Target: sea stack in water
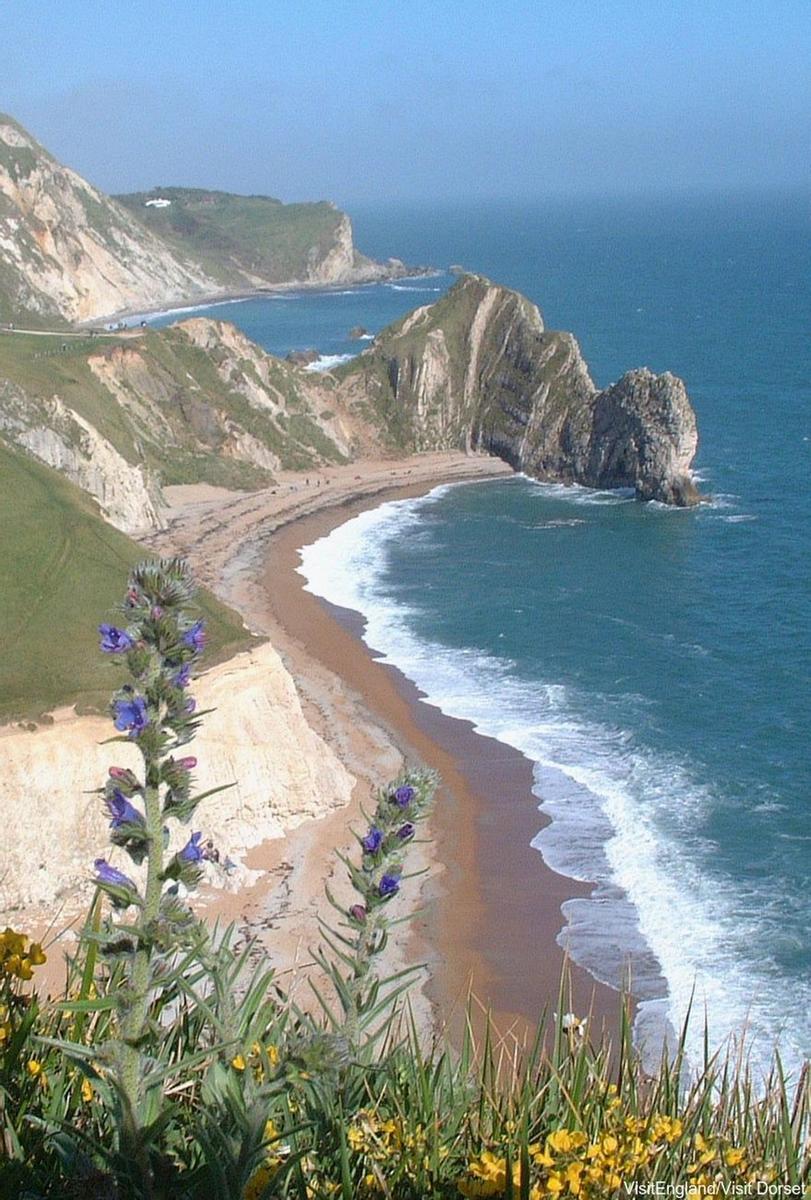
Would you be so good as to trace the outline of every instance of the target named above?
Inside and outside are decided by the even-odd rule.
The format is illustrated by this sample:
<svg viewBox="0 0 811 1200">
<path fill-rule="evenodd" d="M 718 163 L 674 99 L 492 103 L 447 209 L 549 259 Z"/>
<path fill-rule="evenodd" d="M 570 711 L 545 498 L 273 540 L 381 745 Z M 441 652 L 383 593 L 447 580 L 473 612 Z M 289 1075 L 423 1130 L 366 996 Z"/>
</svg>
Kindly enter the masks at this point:
<svg viewBox="0 0 811 1200">
<path fill-rule="evenodd" d="M 538 308 L 522 295 L 479 276 L 466 275 L 434 305 L 419 308 L 381 333 L 369 349 L 340 373 L 351 388 L 351 380 L 393 445 L 412 450 L 463 448 L 488 451 L 535 478 L 604 488 L 633 487 L 639 498 L 684 506 L 700 500 L 689 471 L 697 446 L 696 420 L 683 383 L 669 372 L 658 377 L 645 368 L 631 371 L 610 387 L 599 392 L 592 380 L 575 338 L 569 333 L 546 330 Z"/>
</svg>

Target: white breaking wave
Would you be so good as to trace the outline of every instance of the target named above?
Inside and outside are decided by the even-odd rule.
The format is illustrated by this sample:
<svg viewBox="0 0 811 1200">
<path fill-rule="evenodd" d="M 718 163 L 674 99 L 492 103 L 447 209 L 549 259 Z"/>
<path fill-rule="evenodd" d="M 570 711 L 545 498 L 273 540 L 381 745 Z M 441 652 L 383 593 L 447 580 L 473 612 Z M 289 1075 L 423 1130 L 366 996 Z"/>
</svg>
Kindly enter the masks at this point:
<svg viewBox="0 0 811 1200">
<path fill-rule="evenodd" d="M 390 282 L 384 285 L 392 290 L 403 292 L 424 293 L 437 293 L 443 290 L 439 287 L 429 286 L 407 286 Z"/>
<path fill-rule="evenodd" d="M 155 321 L 169 317 L 181 316 L 192 313 L 244 303 L 259 298 L 255 296 L 247 296 L 221 301 L 214 301 L 181 307 L 158 310 L 153 310 L 146 312 L 127 316 L 124 320 L 128 326 L 145 320 L 149 324 Z"/>
<path fill-rule="evenodd" d="M 321 355 L 318 359 L 311 363 L 306 364 L 304 370 L 312 372 L 324 372 L 351 360 L 355 356 L 351 354 L 340 354 L 338 355 Z"/>
<path fill-rule="evenodd" d="M 552 819 L 533 841 L 551 867 L 571 877 L 597 883 L 594 899 L 572 900 L 563 906 L 567 924 L 558 939 L 599 978 L 616 985 L 630 963 L 635 991 L 642 1001 L 639 1028 L 649 1038 L 661 1038 L 663 1014 L 679 1029 L 694 996 L 689 1050 L 695 1062 L 701 1059 L 705 1008 L 713 1047 L 745 1031 L 754 1061 L 765 1063 L 778 1036 L 785 1060 L 795 1065 L 811 1043 L 811 1028 L 800 1028 L 811 1008 L 811 986 L 802 998 L 794 992 L 787 1012 L 779 974 L 764 957 L 757 961 L 758 905 L 742 906 L 734 886 L 704 875 L 688 854 L 699 819 L 714 799 L 683 762 L 646 751 L 628 732 L 582 717 L 584 698 L 555 683 L 520 679 L 511 661 L 472 649 L 458 650 L 417 637 L 412 630 L 413 609 L 388 599 L 383 581 L 390 543 L 407 535 L 418 536 L 423 511 L 454 485 L 444 485 L 423 498 L 389 502 L 357 516 L 301 552 L 306 589 L 338 606 L 360 612 L 366 618 L 365 642 L 418 686 L 429 702 L 451 716 L 472 722 L 477 730 L 521 751 L 534 762 L 540 810 Z M 575 504 L 625 502 L 614 494 L 537 484 Z M 600 711 L 600 696 L 588 697 L 591 711 Z"/>
</svg>

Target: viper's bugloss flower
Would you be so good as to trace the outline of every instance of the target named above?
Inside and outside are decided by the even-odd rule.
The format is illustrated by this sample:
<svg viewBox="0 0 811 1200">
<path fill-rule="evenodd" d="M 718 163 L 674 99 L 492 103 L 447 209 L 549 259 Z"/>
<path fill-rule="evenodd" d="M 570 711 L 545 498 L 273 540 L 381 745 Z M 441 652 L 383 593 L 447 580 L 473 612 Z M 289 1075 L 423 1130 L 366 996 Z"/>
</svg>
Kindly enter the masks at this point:
<svg viewBox="0 0 811 1200">
<path fill-rule="evenodd" d="M 163 615 L 163 609 L 160 605 L 155 605 L 151 610 L 151 616 L 153 620 L 159 620 Z"/>
<path fill-rule="evenodd" d="M 416 794 L 414 788 L 408 785 L 404 785 L 396 789 L 391 800 L 401 808 L 407 807 L 411 802 Z"/>
<path fill-rule="evenodd" d="M 96 881 L 100 883 L 121 887 L 132 891 L 136 891 L 136 885 L 127 875 L 113 867 L 103 858 L 99 858 L 94 861 L 94 867 L 96 874 Z"/>
<path fill-rule="evenodd" d="M 129 732 L 131 737 L 137 737 L 149 723 L 149 719 L 145 700 L 138 695 L 131 698 L 115 700 L 114 706 L 115 728 L 122 732 Z"/>
<path fill-rule="evenodd" d="M 400 840 L 405 841 L 413 837 L 415 833 L 415 828 L 414 824 L 410 822 L 407 822 L 398 829 L 396 835 Z"/>
<path fill-rule="evenodd" d="M 195 712 L 196 708 L 196 701 L 193 697 L 189 697 L 184 707 L 185 712 L 190 714 Z"/>
<path fill-rule="evenodd" d="M 141 825 L 145 823 L 144 817 L 127 799 L 119 788 L 115 788 L 111 796 L 109 794 L 104 800 L 111 817 L 110 827 L 116 829 L 126 824 Z"/>
<path fill-rule="evenodd" d="M 189 664 L 183 664 L 175 674 L 172 679 L 174 685 L 181 688 L 185 688 L 189 684 L 191 677 L 191 668 Z"/>
<path fill-rule="evenodd" d="M 126 632 L 103 622 L 98 628 L 101 637 L 100 648 L 102 652 L 112 654 L 124 653 L 133 647 L 134 641 Z"/>
<path fill-rule="evenodd" d="M 367 853 L 374 854 L 379 850 L 384 840 L 384 836 L 381 830 L 376 827 L 372 827 L 367 835 L 362 840 L 362 844 L 363 848 Z"/>
<path fill-rule="evenodd" d="M 193 832 L 185 845 L 178 854 L 178 858 L 183 861 L 193 863 L 197 863 L 203 860 L 204 856 L 204 852 L 200 845 L 202 837 L 202 832 Z"/>
<path fill-rule="evenodd" d="M 198 620 L 182 635 L 182 640 L 185 645 L 190 647 L 196 652 L 202 650 L 205 644 L 205 630 L 203 620 Z"/>
<path fill-rule="evenodd" d="M 178 759 L 176 765 L 186 771 L 190 771 L 197 766 L 197 759 L 193 756 L 189 756 Z"/>
<path fill-rule="evenodd" d="M 349 915 L 361 924 L 365 923 L 367 916 L 367 910 L 362 904 L 353 904 L 348 911 Z"/>
<path fill-rule="evenodd" d="M 378 886 L 378 893 L 383 898 L 391 896 L 397 893 L 400 887 L 399 879 L 395 876 L 390 874 L 384 874 L 381 879 Z"/>
</svg>

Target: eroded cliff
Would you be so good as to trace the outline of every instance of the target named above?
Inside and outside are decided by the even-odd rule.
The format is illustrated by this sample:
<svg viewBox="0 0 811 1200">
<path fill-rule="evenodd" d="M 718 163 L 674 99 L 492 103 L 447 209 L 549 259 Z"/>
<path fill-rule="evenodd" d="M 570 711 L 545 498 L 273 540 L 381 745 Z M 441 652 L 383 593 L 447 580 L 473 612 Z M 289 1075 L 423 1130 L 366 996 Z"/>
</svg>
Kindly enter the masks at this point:
<svg viewBox="0 0 811 1200">
<path fill-rule="evenodd" d="M 683 382 L 670 374 L 656 376 L 645 368 L 629 372 L 602 392 L 595 387 L 574 336 L 545 329 L 539 310 L 527 298 L 479 276 L 466 275 L 436 304 L 418 309 L 382 333 L 360 357 L 337 373 L 345 396 L 376 423 L 391 446 L 399 449 L 474 448 L 492 453 L 535 478 L 608 488 L 633 487 L 640 498 L 681 505 L 695 504 L 699 497 L 689 471 L 697 446 L 697 424 Z"/>
</svg>

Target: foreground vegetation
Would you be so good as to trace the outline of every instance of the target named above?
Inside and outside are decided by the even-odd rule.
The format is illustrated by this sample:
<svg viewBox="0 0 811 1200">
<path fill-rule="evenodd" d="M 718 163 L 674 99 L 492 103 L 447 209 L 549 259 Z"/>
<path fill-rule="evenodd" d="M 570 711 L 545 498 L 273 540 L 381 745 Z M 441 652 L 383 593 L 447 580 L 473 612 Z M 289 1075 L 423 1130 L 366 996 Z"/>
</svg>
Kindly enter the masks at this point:
<svg viewBox="0 0 811 1200">
<path fill-rule="evenodd" d="M 117 624 L 101 626 L 101 649 L 130 672 L 111 702 L 118 740 L 136 741 L 144 759 L 142 775 L 113 766 L 98 793 L 110 816 L 110 842 L 132 861 L 126 872 L 100 858 L 95 862 L 96 895 L 60 1002 L 40 1000 L 34 982 L 45 951 L 17 930 L 0 934 L 0 1196 L 119 1200 L 397 1197 L 595 1198 L 639 1194 L 646 1183 L 682 1184 L 699 1194 L 801 1194 L 808 1177 L 809 1079 L 785 1081 L 778 1060 L 766 1085 L 756 1089 L 742 1060 L 686 1064 L 681 1046 L 653 1077 L 644 1074 L 623 1018 L 617 1047 L 591 1043 L 588 1027 L 566 1012 L 565 986 L 531 1046 L 499 1041 L 489 1024 L 470 1019 L 460 1047 L 425 1039 L 407 1003 L 411 972 L 380 979 L 378 964 L 396 917 L 397 896 L 411 886 L 407 855 L 433 799 L 436 781 L 428 772 L 410 772 L 380 792 L 347 866 L 352 900 L 331 899 L 336 917 L 313 952 L 312 1004 L 293 998 L 254 947 L 236 944 L 233 930 L 205 930 L 184 903 L 206 863 L 201 831 L 172 853 L 168 830 L 193 819 L 201 798 L 193 790 L 194 758 L 174 755 L 193 738 L 200 717 L 188 692 L 205 639 L 204 621 L 191 606 L 191 584 L 183 564 L 173 561 L 134 569 Z"/>
</svg>

